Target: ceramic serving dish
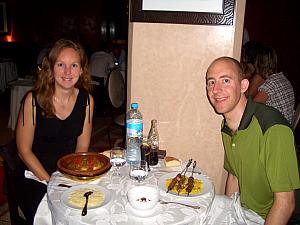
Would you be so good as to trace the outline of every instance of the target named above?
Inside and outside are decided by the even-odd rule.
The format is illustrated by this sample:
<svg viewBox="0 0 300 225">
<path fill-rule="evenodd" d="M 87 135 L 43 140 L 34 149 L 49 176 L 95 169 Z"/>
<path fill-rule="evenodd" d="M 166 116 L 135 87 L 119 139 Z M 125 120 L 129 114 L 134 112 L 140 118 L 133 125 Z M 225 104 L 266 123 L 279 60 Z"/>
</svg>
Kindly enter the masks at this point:
<svg viewBox="0 0 300 225">
<path fill-rule="evenodd" d="M 153 186 L 146 186 L 142 185 L 140 186 L 136 186 L 128 190 L 127 194 L 127 198 L 129 203 L 131 207 L 137 210 L 150 210 L 154 208 L 157 204 L 159 199 L 159 192 L 157 187 Z"/>
<path fill-rule="evenodd" d="M 58 170 L 64 174 L 70 177 L 70 178 L 82 180 L 87 180 L 96 178 L 104 173 L 109 170 L 111 166 L 109 158 L 103 154 L 91 152 L 87 152 L 83 153 L 74 153 L 66 155 L 60 158 L 57 163 Z"/>
</svg>

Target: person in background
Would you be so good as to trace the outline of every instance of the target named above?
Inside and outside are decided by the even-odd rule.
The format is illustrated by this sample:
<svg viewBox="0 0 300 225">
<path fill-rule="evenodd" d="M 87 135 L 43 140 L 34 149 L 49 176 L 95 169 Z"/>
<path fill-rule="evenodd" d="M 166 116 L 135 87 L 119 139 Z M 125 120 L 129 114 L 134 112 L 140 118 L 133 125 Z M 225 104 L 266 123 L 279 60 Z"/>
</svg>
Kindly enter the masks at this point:
<svg viewBox="0 0 300 225">
<path fill-rule="evenodd" d="M 295 207 L 295 201 L 294 190 L 300 188 L 300 183 L 294 141 L 293 133 L 288 123 L 278 111 L 271 107 L 253 101 L 251 97 L 247 98 L 245 93 L 249 85 L 248 79 L 245 79 L 240 63 L 235 59 L 228 57 L 221 57 L 216 59 L 209 65 L 206 75 L 206 86 L 208 98 L 216 113 L 223 115 L 224 118 L 221 130 L 223 143 L 225 152 L 224 161 L 224 167 L 228 174 L 226 183 L 225 194 L 230 197 L 235 193 L 239 192 L 242 206 L 252 210 L 264 218 L 266 225 L 282 225 L 287 223 Z"/>
<path fill-rule="evenodd" d="M 249 87 L 246 92 L 247 97 L 248 96 L 253 96 L 253 97 L 257 94 L 258 88 L 258 87 L 264 83 L 264 78 L 258 73 L 259 69 L 256 67 L 260 68 L 264 65 L 258 64 L 256 62 L 258 54 L 260 54 L 263 50 L 263 46 L 261 43 L 253 41 L 249 41 L 243 45 L 242 52 L 242 60 L 241 60 L 243 68 L 244 68 L 244 72 L 249 81 Z"/>
<path fill-rule="evenodd" d="M 39 69 L 41 69 L 42 63 L 42 62 L 44 58 L 48 53 L 51 48 L 56 40 L 56 39 L 49 34 L 47 35 L 49 36 L 45 37 L 46 34 L 42 35 L 41 33 L 41 38 L 36 42 L 39 43 L 39 52 L 37 56 L 37 65 Z"/>
<path fill-rule="evenodd" d="M 257 73 L 261 75 L 265 81 L 265 82 L 258 87 L 258 92 L 254 97 L 254 101 L 266 104 L 275 108 L 281 112 L 287 120 L 291 123 L 294 112 L 295 99 L 294 95 L 294 91 L 292 86 L 290 82 L 282 72 L 277 73 L 277 55 L 274 49 L 268 46 L 264 46 L 261 52 L 257 56 L 256 62 L 255 62 Z"/>
<path fill-rule="evenodd" d="M 41 67 L 42 63 L 42 62 L 44 58 L 47 54 L 49 50 L 49 48 L 47 47 L 45 47 L 41 49 L 37 57 L 37 66 L 40 67 Z"/>
<path fill-rule="evenodd" d="M 91 89 L 91 80 L 88 68 L 88 60 L 82 47 L 79 43 L 64 39 L 60 39 L 54 45 L 44 59 L 33 91 L 27 93 L 23 100 L 18 119 L 16 130 L 16 142 L 18 150 L 18 154 L 22 161 L 22 168 L 20 168 L 17 187 L 19 204 L 29 224 L 33 224 L 33 221 L 36 210 L 47 189 L 46 183 L 48 182 L 51 175 L 57 169 L 56 164 L 58 159 L 64 155 L 74 152 L 87 152 L 89 147 L 92 128 L 93 106 L 94 108 L 93 98 L 89 93 Z M 30 174 L 36 179 L 29 179 L 25 174 Z"/>
<path fill-rule="evenodd" d="M 243 45 L 250 41 L 250 38 L 248 30 L 245 26 L 243 29 L 243 37 L 242 41 Z"/>
</svg>

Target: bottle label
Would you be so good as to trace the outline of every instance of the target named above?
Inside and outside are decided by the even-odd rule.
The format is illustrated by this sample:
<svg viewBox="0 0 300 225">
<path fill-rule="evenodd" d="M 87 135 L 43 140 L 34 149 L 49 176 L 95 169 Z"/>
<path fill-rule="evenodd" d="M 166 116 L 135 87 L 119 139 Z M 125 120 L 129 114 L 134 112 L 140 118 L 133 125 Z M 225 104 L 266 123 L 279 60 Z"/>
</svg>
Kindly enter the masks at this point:
<svg viewBox="0 0 300 225">
<path fill-rule="evenodd" d="M 141 119 L 131 119 L 127 120 L 126 126 L 127 130 L 127 135 L 130 137 L 142 137 L 143 129 L 143 124 Z"/>
</svg>

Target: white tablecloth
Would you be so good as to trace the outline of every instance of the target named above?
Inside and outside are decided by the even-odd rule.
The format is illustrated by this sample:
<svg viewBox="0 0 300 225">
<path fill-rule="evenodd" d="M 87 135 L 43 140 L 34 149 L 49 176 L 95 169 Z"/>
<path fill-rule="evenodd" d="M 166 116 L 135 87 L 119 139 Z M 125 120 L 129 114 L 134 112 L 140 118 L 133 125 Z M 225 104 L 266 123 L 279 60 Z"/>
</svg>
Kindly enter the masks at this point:
<svg viewBox="0 0 300 225">
<path fill-rule="evenodd" d="M 29 79 L 19 79 L 15 81 L 9 83 L 10 89 L 11 87 L 10 106 L 10 115 L 8 124 L 8 128 L 10 128 L 13 130 L 15 130 L 15 128 L 18 116 L 21 101 L 27 91 L 33 88 L 34 81 Z"/>
<path fill-rule="evenodd" d="M 0 89 L 3 93 L 4 92 L 7 86 L 8 82 L 15 80 L 18 78 L 17 69 L 17 67 L 15 63 L 10 61 L 5 61 L 7 62 L 0 62 Z"/>
<path fill-rule="evenodd" d="M 97 180 L 90 182 L 93 183 L 98 184 L 108 189 L 112 195 L 112 199 L 110 203 L 98 209 L 90 210 L 86 216 L 81 216 L 81 211 L 65 207 L 60 201 L 61 195 L 67 188 L 58 186 L 59 183 L 74 185 L 79 183 L 63 176 L 60 172 L 55 172 L 51 177 L 48 187 L 47 196 L 44 197 L 39 206 L 35 218 L 35 225 L 66 224 L 74 225 L 91 224 L 95 225 L 96 224 L 102 225 L 106 224 L 121 225 L 144 225 L 148 224 L 151 225 L 178 225 L 182 224 L 197 225 L 205 224 L 205 220 L 214 197 L 214 187 L 207 194 L 187 199 L 180 198 L 171 194 L 167 194 L 162 189 L 160 192 L 160 198 L 164 200 L 174 200 L 201 206 L 201 209 L 194 209 L 175 204 L 161 205 L 162 209 L 158 215 L 146 218 L 140 218 L 132 215 L 126 212 L 126 206 L 128 203 L 126 196 L 128 189 L 136 184 L 128 177 L 128 168 L 126 167 L 121 169 L 125 176 L 119 180 L 117 177 L 111 177 L 111 172 L 109 172 L 104 176 Z M 156 185 L 159 178 L 167 172 L 159 171 L 156 167 L 149 175 L 145 183 L 149 184 Z"/>
</svg>

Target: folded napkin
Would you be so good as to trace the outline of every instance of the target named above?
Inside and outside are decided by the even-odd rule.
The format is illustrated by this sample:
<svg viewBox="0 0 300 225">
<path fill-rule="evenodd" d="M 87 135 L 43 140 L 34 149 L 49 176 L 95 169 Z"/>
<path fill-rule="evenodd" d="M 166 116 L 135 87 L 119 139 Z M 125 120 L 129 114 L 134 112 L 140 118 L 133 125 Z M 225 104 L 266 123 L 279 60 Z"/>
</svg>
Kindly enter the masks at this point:
<svg viewBox="0 0 300 225">
<path fill-rule="evenodd" d="M 207 224 L 230 225 L 264 225 L 264 220 L 260 216 L 253 211 L 245 208 L 241 206 L 239 193 L 236 192 L 231 198 L 223 195 L 216 195 L 212 204 L 211 208 L 207 217 Z"/>
<path fill-rule="evenodd" d="M 31 171 L 25 170 L 24 175 L 27 179 L 30 179 L 35 180 L 46 185 L 47 185 L 47 182 L 44 180 L 42 181 L 37 178 Z"/>
</svg>

